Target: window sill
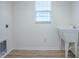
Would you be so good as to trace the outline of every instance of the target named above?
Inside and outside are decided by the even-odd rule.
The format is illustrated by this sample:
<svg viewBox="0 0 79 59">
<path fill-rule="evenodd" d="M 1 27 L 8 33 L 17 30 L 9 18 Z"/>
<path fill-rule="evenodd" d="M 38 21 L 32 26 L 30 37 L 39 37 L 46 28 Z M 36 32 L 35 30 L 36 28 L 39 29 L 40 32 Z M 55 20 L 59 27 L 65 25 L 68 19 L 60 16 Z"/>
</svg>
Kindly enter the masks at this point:
<svg viewBox="0 0 79 59">
<path fill-rule="evenodd" d="M 52 22 L 50 21 L 36 21 L 36 24 L 50 24 Z"/>
</svg>

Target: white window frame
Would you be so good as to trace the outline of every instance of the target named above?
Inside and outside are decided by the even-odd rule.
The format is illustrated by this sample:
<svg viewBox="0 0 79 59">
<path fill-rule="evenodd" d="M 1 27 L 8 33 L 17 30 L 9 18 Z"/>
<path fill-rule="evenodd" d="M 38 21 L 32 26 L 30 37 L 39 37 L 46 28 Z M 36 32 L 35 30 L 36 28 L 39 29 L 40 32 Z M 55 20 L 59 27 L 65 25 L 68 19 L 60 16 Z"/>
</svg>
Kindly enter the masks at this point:
<svg viewBox="0 0 79 59">
<path fill-rule="evenodd" d="M 53 9 L 47 10 L 36 10 L 35 8 L 35 18 L 36 22 L 39 22 L 44 23 L 42 22 L 47 23 L 51 22 L 51 10 Z M 40 12 L 48 12 L 49 14 L 50 15 L 48 20 L 37 20 L 37 15 L 36 14 Z M 50 5 L 51 5 L 51 1 L 50 0 Z M 35 1 L 35 3 L 36 3 L 36 2 Z M 50 7 L 51 7 L 51 6 L 50 6 Z"/>
</svg>

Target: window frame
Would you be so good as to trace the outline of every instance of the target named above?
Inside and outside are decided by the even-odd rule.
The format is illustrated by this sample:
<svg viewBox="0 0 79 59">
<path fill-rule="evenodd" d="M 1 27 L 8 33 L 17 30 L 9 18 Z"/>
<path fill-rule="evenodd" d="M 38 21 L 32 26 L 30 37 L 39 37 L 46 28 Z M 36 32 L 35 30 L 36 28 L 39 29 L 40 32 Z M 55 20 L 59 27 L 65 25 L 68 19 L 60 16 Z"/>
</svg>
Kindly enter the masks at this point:
<svg viewBox="0 0 79 59">
<path fill-rule="evenodd" d="M 38 23 L 50 23 L 51 22 L 51 13 L 52 7 L 51 6 L 53 5 L 50 5 L 50 9 L 51 10 L 37 10 L 35 9 L 35 21 Z M 48 12 L 50 15 L 49 19 L 50 17 L 50 19 L 47 20 L 45 21 L 42 20 L 41 22 L 41 20 L 37 21 L 37 13 L 40 12 Z M 36 3 L 35 1 L 34 6 L 36 9 L 35 3 Z M 51 4 L 52 1 L 50 1 L 50 4 Z"/>
</svg>

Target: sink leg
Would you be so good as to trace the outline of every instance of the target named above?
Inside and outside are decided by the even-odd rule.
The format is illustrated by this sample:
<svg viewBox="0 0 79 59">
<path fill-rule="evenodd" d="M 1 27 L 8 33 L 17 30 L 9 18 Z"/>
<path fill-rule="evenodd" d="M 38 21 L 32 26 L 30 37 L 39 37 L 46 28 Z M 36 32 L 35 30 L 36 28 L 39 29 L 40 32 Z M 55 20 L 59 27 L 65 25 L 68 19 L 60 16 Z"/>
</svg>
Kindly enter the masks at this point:
<svg viewBox="0 0 79 59">
<path fill-rule="evenodd" d="M 73 44 L 75 44 L 75 57 L 77 57 L 77 42 Z"/>
<path fill-rule="evenodd" d="M 68 58 L 68 54 L 69 44 L 68 42 L 65 42 L 65 58 Z"/>
</svg>

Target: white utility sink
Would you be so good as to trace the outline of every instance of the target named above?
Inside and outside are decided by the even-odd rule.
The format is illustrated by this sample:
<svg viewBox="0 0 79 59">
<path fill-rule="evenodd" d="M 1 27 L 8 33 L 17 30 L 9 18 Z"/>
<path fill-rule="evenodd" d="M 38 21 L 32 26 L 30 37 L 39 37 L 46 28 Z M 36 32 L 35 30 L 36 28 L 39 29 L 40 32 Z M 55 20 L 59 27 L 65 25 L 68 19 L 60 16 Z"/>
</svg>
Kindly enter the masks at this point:
<svg viewBox="0 0 79 59">
<path fill-rule="evenodd" d="M 79 33 L 78 35 L 79 31 L 79 28 L 73 27 L 60 27 L 59 29 L 58 27 L 58 32 L 59 38 L 64 40 L 65 42 L 65 57 L 68 57 L 68 55 L 69 43 L 74 43 L 75 49 L 75 55 L 77 58 L 77 47 L 78 41 L 78 37 Z"/>
<path fill-rule="evenodd" d="M 61 27 L 59 28 L 58 29 L 58 30 L 60 38 L 64 40 L 65 41 L 72 42 L 76 41 L 74 42 L 78 42 L 78 38 L 79 28 L 66 27 Z"/>
<path fill-rule="evenodd" d="M 59 27 L 58 30 L 78 30 L 79 32 L 79 28 L 69 27 Z"/>
</svg>

